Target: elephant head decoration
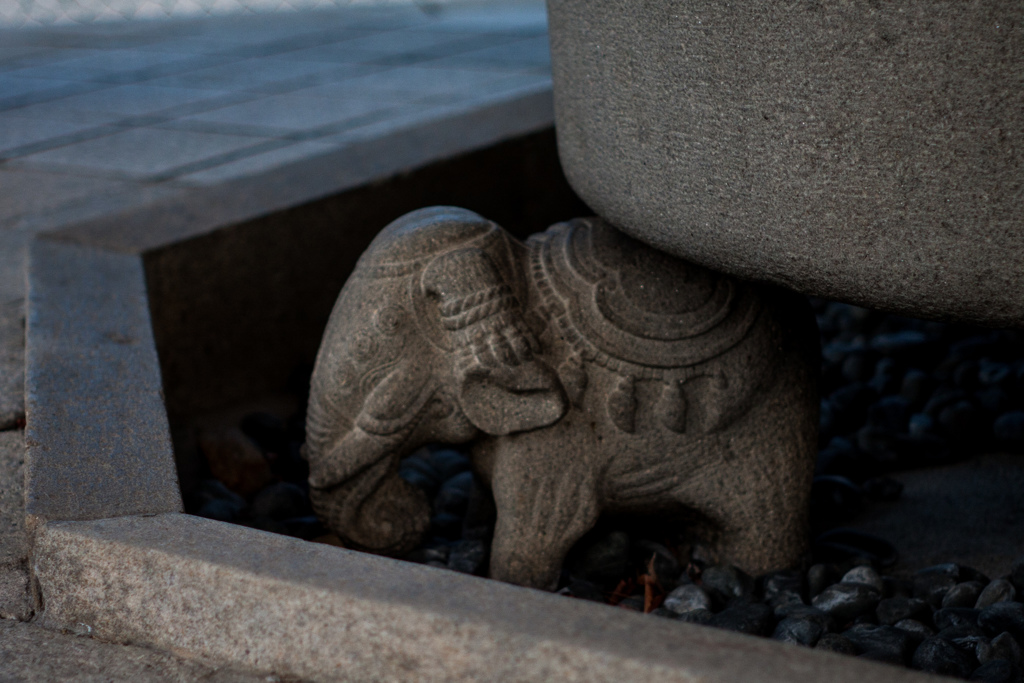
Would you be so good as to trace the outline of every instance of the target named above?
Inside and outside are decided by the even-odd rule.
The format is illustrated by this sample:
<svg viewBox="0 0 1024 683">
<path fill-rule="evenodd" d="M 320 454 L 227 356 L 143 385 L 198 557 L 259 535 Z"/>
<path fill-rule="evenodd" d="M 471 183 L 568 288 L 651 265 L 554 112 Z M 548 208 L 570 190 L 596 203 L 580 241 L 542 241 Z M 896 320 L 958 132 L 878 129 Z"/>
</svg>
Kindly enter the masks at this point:
<svg viewBox="0 0 1024 683">
<path fill-rule="evenodd" d="M 409 213 L 385 227 L 362 256 L 335 305 L 315 364 L 308 410 L 306 447 L 313 507 L 328 526 L 353 547 L 398 556 L 414 548 L 429 525 L 430 508 L 426 495 L 399 477 L 399 461 L 427 442 L 469 443 L 474 470 L 492 490 L 498 514 L 491 554 L 490 576 L 528 586 L 553 588 L 568 550 L 605 514 L 665 514 L 684 519 L 725 559 L 754 572 L 790 565 L 807 549 L 806 517 L 816 444 L 817 335 L 807 304 L 791 294 L 743 283 L 667 255 L 631 239 L 598 218 L 577 219 L 554 226 L 522 243 L 476 213 L 454 207 L 435 207 Z"/>
</svg>

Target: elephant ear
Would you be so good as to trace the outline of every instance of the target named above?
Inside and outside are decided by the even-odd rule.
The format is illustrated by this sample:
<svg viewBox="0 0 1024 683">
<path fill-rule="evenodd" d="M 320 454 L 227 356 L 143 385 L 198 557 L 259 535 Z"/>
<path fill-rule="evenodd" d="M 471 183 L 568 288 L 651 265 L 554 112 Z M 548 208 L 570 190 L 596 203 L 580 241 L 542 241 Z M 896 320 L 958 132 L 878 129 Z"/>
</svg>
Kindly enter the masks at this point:
<svg viewBox="0 0 1024 683">
<path fill-rule="evenodd" d="M 559 420 L 566 412 L 568 405 L 563 388 L 555 372 L 533 354 L 541 348 L 522 318 L 522 311 L 506 277 L 484 249 L 468 246 L 437 257 L 425 270 L 422 277 L 423 292 L 436 298 L 441 327 L 449 333 L 455 361 L 454 375 L 456 394 L 464 415 L 481 431 L 495 436 L 545 427 Z"/>
<path fill-rule="evenodd" d="M 545 427 L 555 423 L 565 414 L 568 404 L 562 387 L 555 373 L 538 359 L 532 360 L 515 365 L 486 365 L 475 363 L 463 373 L 457 387 L 459 401 L 464 414 L 477 428 L 490 435 L 503 435 Z"/>
</svg>

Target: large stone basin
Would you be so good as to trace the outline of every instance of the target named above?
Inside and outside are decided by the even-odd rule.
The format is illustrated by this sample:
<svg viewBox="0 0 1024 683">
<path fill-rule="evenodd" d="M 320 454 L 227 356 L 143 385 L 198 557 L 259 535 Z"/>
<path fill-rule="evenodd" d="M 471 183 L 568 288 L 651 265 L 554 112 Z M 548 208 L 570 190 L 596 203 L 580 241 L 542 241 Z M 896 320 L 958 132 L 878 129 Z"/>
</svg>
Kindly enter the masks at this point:
<svg viewBox="0 0 1024 683">
<path fill-rule="evenodd" d="M 1024 327 L 1024 4 L 1018 0 L 819 0 L 743 2 L 720 0 L 549 0 L 558 141 L 562 162 L 573 187 L 591 207 L 632 236 L 687 259 L 740 276 L 782 284 L 808 293 L 919 316 Z"/>
</svg>

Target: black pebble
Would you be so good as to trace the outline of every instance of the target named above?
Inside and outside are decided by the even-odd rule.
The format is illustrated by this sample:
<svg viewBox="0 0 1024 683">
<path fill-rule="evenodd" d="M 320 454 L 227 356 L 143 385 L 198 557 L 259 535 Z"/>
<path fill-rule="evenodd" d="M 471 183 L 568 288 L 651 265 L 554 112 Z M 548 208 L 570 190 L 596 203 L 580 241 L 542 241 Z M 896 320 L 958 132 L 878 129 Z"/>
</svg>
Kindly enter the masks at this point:
<svg viewBox="0 0 1024 683">
<path fill-rule="evenodd" d="M 815 475 L 836 475 L 845 477 L 855 482 L 860 482 L 877 474 L 875 465 L 861 456 L 852 442 L 843 437 L 833 437 L 823 449 L 819 451 L 816 462 Z"/>
<path fill-rule="evenodd" d="M 852 655 L 858 654 L 858 648 L 849 640 L 840 634 L 828 633 L 821 636 L 817 643 L 816 649 L 843 654 Z"/>
<path fill-rule="evenodd" d="M 306 492 L 298 485 L 286 482 L 277 482 L 265 488 L 256 495 L 250 507 L 250 515 L 255 519 L 283 520 L 313 514 Z"/>
<path fill-rule="evenodd" d="M 960 573 L 959 568 L 956 564 L 948 563 L 925 568 L 915 573 L 913 577 L 913 586 L 914 596 L 927 601 L 938 608 L 947 592 L 959 582 Z"/>
<path fill-rule="evenodd" d="M 717 565 L 705 569 L 701 576 L 703 589 L 712 600 L 715 605 L 723 606 L 736 598 L 749 596 L 753 594 L 755 585 L 754 579 L 741 570 L 731 565 Z"/>
<path fill-rule="evenodd" d="M 232 522 L 238 519 L 244 507 L 244 499 L 241 506 L 229 500 L 219 499 L 212 499 L 204 502 L 199 506 L 195 513 L 196 515 L 204 518 L 227 522 Z"/>
<path fill-rule="evenodd" d="M 896 363 L 892 358 L 883 358 L 876 366 L 874 375 L 871 379 L 868 384 L 878 395 L 883 396 L 899 391 L 901 384 L 901 375 Z"/>
<path fill-rule="evenodd" d="M 903 483 L 886 475 L 869 479 L 862 484 L 862 488 L 866 496 L 872 500 L 884 502 L 892 502 L 896 501 L 901 497 L 904 487 Z"/>
<path fill-rule="evenodd" d="M 617 607 L 631 611 L 643 612 L 644 610 L 645 600 L 643 595 L 636 595 L 625 598 L 618 603 Z"/>
<path fill-rule="evenodd" d="M 911 619 L 904 619 L 895 623 L 894 626 L 908 633 L 913 638 L 915 642 L 919 643 L 924 640 L 935 635 L 935 632 L 925 624 L 917 620 Z"/>
<path fill-rule="evenodd" d="M 689 623 L 704 625 L 709 625 L 715 616 L 710 610 L 702 609 L 692 610 L 692 611 L 677 615 L 677 620 Z"/>
<path fill-rule="evenodd" d="M 974 392 L 980 387 L 979 374 L 980 365 L 978 361 L 974 359 L 969 359 L 960 363 L 953 372 L 952 377 L 954 383 L 957 387 L 966 392 Z"/>
<path fill-rule="evenodd" d="M 893 625 L 902 620 L 909 619 L 926 622 L 931 620 L 931 609 L 925 601 L 916 598 L 894 597 L 881 600 L 876 608 L 876 613 L 879 623 L 887 625 Z"/>
<path fill-rule="evenodd" d="M 440 477 L 428 460 L 415 455 L 404 459 L 400 464 L 399 471 L 399 476 L 411 484 L 427 492 L 431 498 L 435 495 L 441 483 Z"/>
<path fill-rule="evenodd" d="M 1019 683 L 1021 676 L 1019 668 L 1010 662 L 1002 659 L 994 659 L 982 665 L 973 672 L 969 680 L 985 683 Z"/>
<path fill-rule="evenodd" d="M 824 633 L 824 629 L 821 623 L 807 619 L 803 619 L 792 617 L 786 617 L 777 624 L 772 635 L 773 639 L 780 641 L 813 647 Z"/>
<path fill-rule="evenodd" d="M 430 453 L 429 458 L 431 464 L 438 474 L 439 478 L 443 481 L 447 481 L 456 475 L 469 469 L 470 467 L 470 462 L 467 456 L 457 451 L 449 449 L 440 449 Z"/>
<path fill-rule="evenodd" d="M 283 520 L 283 524 L 287 535 L 307 540 L 311 540 L 328 533 L 328 529 L 320 522 L 319 518 L 314 515 L 309 515 L 300 517 L 291 518 Z"/>
<path fill-rule="evenodd" d="M 828 400 L 833 411 L 833 428 L 836 433 L 843 434 L 850 432 L 862 424 L 866 416 L 868 408 L 877 396 L 876 392 L 864 382 L 854 382 L 846 385 L 834 391 Z"/>
<path fill-rule="evenodd" d="M 992 639 L 991 644 L 991 658 L 996 659 L 1004 659 L 1018 666 L 1022 663 L 1022 654 L 1020 645 L 1014 637 L 1007 631 Z"/>
<path fill-rule="evenodd" d="M 908 658 L 912 652 L 915 644 L 914 638 L 906 632 L 892 626 L 883 625 L 879 626 L 863 625 L 849 629 L 842 634 L 861 650 L 866 658 L 905 665 Z"/>
<path fill-rule="evenodd" d="M 983 629 L 975 624 L 964 623 L 947 627 L 938 632 L 937 636 L 942 637 L 965 649 L 974 650 L 979 642 L 988 640 L 988 637 Z"/>
<path fill-rule="evenodd" d="M 724 610 L 714 615 L 709 624 L 714 627 L 754 635 L 767 635 L 770 630 L 773 618 L 773 612 L 768 606 L 762 603 L 737 600 Z"/>
<path fill-rule="evenodd" d="M 762 577 L 760 593 L 765 601 L 774 609 L 787 605 L 798 605 L 803 606 L 803 596 L 805 582 L 803 574 L 797 571 L 786 571 L 775 573 Z"/>
<path fill-rule="evenodd" d="M 892 395 L 883 397 L 870 407 L 868 413 L 868 424 L 874 427 L 895 432 L 904 431 L 911 413 L 909 400 L 899 395 Z"/>
<path fill-rule="evenodd" d="M 1024 595 L 1024 557 L 1021 557 L 1016 560 L 1012 566 L 1010 574 L 1008 578 L 1015 588 L 1018 595 Z"/>
<path fill-rule="evenodd" d="M 628 570 L 629 563 L 630 539 L 624 531 L 610 531 L 589 541 L 576 558 L 571 567 L 571 575 L 602 585 L 617 583 Z"/>
<path fill-rule="evenodd" d="M 428 475 L 418 469 L 403 467 L 398 472 L 400 478 L 423 491 L 431 498 L 437 492 L 438 480 L 433 476 Z"/>
<path fill-rule="evenodd" d="M 816 608 L 801 604 L 789 604 L 775 610 L 775 617 L 781 620 L 788 618 L 811 621 L 820 625 L 825 632 L 829 631 L 833 629 L 833 620 L 828 614 Z"/>
<path fill-rule="evenodd" d="M 1005 631 L 1010 633 L 1019 640 L 1024 638 L 1024 604 L 1016 602 L 1001 602 L 992 605 L 981 611 L 977 623 L 987 632 L 992 635 L 996 635 Z"/>
<path fill-rule="evenodd" d="M 837 622 L 842 623 L 849 621 L 863 614 L 874 611 L 880 600 L 880 594 L 871 588 L 861 584 L 847 584 L 839 583 L 828 587 L 812 600 L 812 605 L 831 615 Z"/>
<path fill-rule="evenodd" d="M 830 565 L 822 564 L 817 564 L 810 567 L 807 573 L 808 595 L 812 599 L 819 594 L 826 588 L 840 579 L 839 571 Z"/>
<path fill-rule="evenodd" d="M 964 441 L 975 439 L 984 431 L 985 419 L 984 413 L 969 401 L 962 400 L 944 409 L 939 413 L 937 421 L 939 429 L 953 440 Z"/>
<path fill-rule="evenodd" d="M 260 449 L 267 453 L 285 454 L 287 450 L 288 435 L 285 422 L 276 416 L 263 412 L 256 412 L 245 415 L 242 419 L 239 426 L 242 432 L 258 445 Z"/>
<path fill-rule="evenodd" d="M 937 419 L 941 411 L 968 397 L 962 390 L 945 387 L 940 387 L 934 391 L 922 410 L 922 412 L 932 417 Z"/>
<path fill-rule="evenodd" d="M 653 558 L 653 569 L 658 580 L 666 590 L 674 585 L 681 573 L 682 569 L 677 559 L 664 545 L 648 540 L 639 540 L 633 546 L 632 550 L 633 560 L 640 572 L 646 572 Z"/>
<path fill-rule="evenodd" d="M 450 547 L 443 545 L 440 546 L 419 548 L 411 552 L 403 558 L 407 561 L 423 564 L 434 562 L 446 564 L 450 553 Z"/>
<path fill-rule="evenodd" d="M 483 575 L 488 554 L 488 546 L 484 541 L 473 539 L 464 539 L 455 543 L 450 552 L 447 563 L 449 568 L 458 572 L 475 575 Z"/>
<path fill-rule="evenodd" d="M 1000 447 L 1015 453 L 1024 453 L 1024 411 L 1016 410 L 1004 413 L 997 418 L 993 425 L 993 435 Z"/>
<path fill-rule="evenodd" d="M 999 386 L 991 386 L 983 388 L 974 395 L 982 409 L 990 413 L 998 415 L 1011 408 L 1011 402 L 1009 396 Z"/>
<path fill-rule="evenodd" d="M 567 587 L 567 593 L 574 597 L 592 601 L 604 603 L 604 596 L 600 589 L 593 583 L 580 579 L 572 579 Z M 675 612 L 665 615 L 658 611 L 660 616 L 675 616 Z M 659 608 L 655 611 L 664 609 Z"/>
<path fill-rule="evenodd" d="M 887 333 L 877 334 L 871 340 L 869 347 L 885 355 L 896 355 L 917 354 L 931 342 L 926 333 L 916 330 L 902 330 Z"/>
<path fill-rule="evenodd" d="M 458 539 L 461 535 L 463 518 L 459 515 L 443 512 L 432 516 L 430 521 L 432 533 L 444 539 L 453 540 Z"/>
<path fill-rule="evenodd" d="M 871 353 L 864 350 L 857 350 L 849 353 L 843 361 L 841 367 L 842 376 L 849 382 L 867 381 L 872 377 L 875 364 L 877 361 L 877 353 Z"/>
<path fill-rule="evenodd" d="M 980 612 L 972 608 L 954 607 L 946 607 L 936 611 L 933 615 L 933 621 L 937 629 L 941 631 L 951 627 L 958 627 L 966 625 L 977 626 Z"/>
<path fill-rule="evenodd" d="M 822 533 L 812 541 L 812 552 L 817 562 L 843 562 L 851 566 L 865 561 L 877 567 L 890 567 L 898 561 L 898 554 L 894 546 L 882 538 L 847 528 L 836 528 Z"/>
<path fill-rule="evenodd" d="M 928 373 L 918 369 L 910 369 L 905 374 L 902 381 L 900 394 L 907 400 L 912 409 L 918 409 L 922 407 L 927 400 L 934 386 L 934 381 Z"/>
<path fill-rule="evenodd" d="M 958 584 L 948 591 L 941 604 L 943 608 L 956 607 L 973 608 L 982 592 L 984 588 L 984 584 L 978 581 L 965 581 Z"/>
<path fill-rule="evenodd" d="M 851 520 L 859 514 L 863 508 L 863 491 L 857 484 L 844 477 L 834 475 L 814 476 L 810 501 L 812 532 L 816 534 L 841 525 Z"/>
<path fill-rule="evenodd" d="M 929 415 L 925 413 L 915 413 L 909 418 L 908 425 L 908 432 L 911 437 L 919 437 L 933 434 L 935 427 L 935 420 Z"/>
<path fill-rule="evenodd" d="M 922 642 L 913 653 L 912 666 L 925 672 L 964 678 L 971 674 L 977 664 L 973 656 L 965 652 L 950 641 L 940 637 L 932 637 Z"/>
<path fill-rule="evenodd" d="M 462 534 L 463 538 L 480 540 L 485 541 L 489 546 L 492 535 L 497 513 L 494 501 L 490 492 L 474 478 L 474 483 L 466 506 Z"/>
<path fill-rule="evenodd" d="M 455 515 L 461 518 L 465 516 L 466 510 L 475 485 L 472 472 L 464 471 L 453 476 L 444 482 L 433 502 L 433 509 L 436 514 L 447 513 Z"/>
</svg>

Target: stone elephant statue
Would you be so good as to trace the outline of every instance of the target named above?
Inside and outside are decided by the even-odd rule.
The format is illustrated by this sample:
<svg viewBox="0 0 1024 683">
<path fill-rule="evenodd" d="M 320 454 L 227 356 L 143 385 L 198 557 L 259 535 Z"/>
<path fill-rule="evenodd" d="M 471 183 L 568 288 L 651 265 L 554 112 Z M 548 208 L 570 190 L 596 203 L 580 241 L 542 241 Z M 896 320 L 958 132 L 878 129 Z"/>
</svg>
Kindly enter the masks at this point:
<svg viewBox="0 0 1024 683">
<path fill-rule="evenodd" d="M 415 548 L 428 526 L 430 509 L 426 496 L 398 476 L 399 461 L 427 442 L 469 443 L 474 469 L 492 490 L 498 512 L 489 568 L 491 577 L 529 586 L 553 588 L 568 550 L 606 513 L 678 515 L 725 560 L 756 573 L 796 562 L 807 548 L 807 508 L 816 448 L 818 347 L 816 326 L 804 300 L 778 290 L 746 284 L 680 260 L 636 242 L 598 218 L 572 219 L 520 243 L 493 222 L 463 208 L 435 207 L 408 213 L 385 228 L 362 256 L 334 306 L 315 365 L 308 408 L 306 445 L 313 507 L 326 524 L 353 547 L 396 556 Z"/>
</svg>

